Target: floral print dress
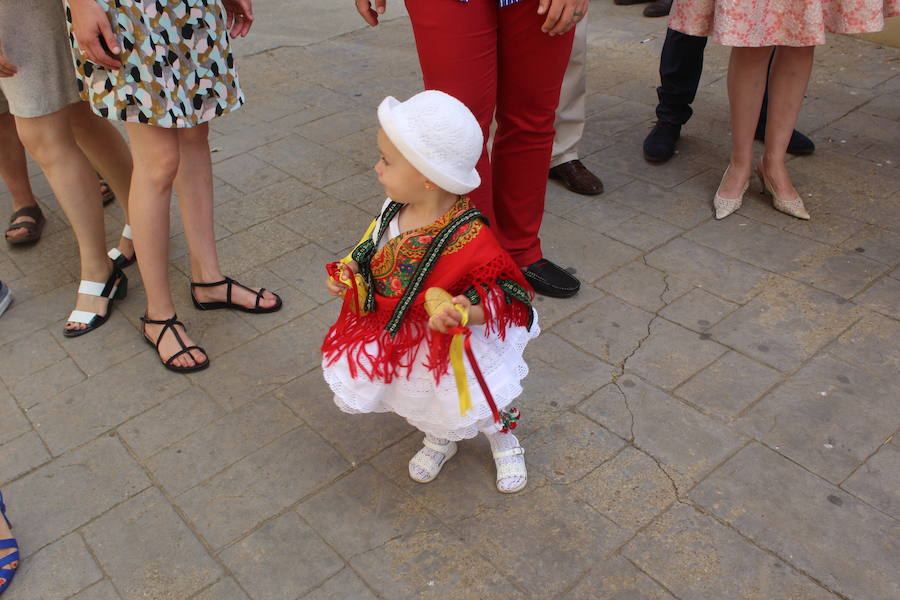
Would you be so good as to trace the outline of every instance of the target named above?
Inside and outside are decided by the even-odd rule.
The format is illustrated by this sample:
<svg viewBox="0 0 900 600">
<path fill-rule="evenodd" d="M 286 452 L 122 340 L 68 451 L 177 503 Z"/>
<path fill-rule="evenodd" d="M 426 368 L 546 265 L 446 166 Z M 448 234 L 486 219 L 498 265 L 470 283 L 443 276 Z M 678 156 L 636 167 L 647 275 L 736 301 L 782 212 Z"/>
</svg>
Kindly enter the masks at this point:
<svg viewBox="0 0 900 600">
<path fill-rule="evenodd" d="M 826 31 L 836 33 L 862 33 L 879 31 L 884 28 L 884 18 L 900 14 L 900 0 L 674 0 L 669 23 L 670 28 L 690 35 L 712 37 L 713 41 L 727 46 L 748 47 L 760 47 L 776 45 L 793 46 L 824 45 Z"/>
<path fill-rule="evenodd" d="M 97 114 L 108 119 L 142 123 L 169 128 L 192 127 L 240 107 L 244 101 L 229 44 L 224 8 L 219 0 L 96 0 L 108 15 L 121 50 L 118 57 L 124 66 L 117 70 L 110 70 L 89 61 L 81 52 L 71 30 L 71 13 L 66 11 L 70 27 L 69 34 L 80 92 Z"/>
</svg>

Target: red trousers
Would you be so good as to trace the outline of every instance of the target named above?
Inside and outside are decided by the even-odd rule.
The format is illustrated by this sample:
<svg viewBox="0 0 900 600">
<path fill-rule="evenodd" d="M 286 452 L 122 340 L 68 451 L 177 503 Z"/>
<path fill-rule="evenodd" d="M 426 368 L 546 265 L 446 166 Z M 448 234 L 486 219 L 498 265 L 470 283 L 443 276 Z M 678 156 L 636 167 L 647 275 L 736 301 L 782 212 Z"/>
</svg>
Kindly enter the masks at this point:
<svg viewBox="0 0 900 600">
<path fill-rule="evenodd" d="M 554 133 L 554 121 L 562 82 L 571 52 L 574 30 L 564 35 L 551 37 L 539 29 L 546 17 L 537 14 L 538 0 L 525 0 L 500 8 L 497 0 L 406 0 L 406 6 L 411 20 L 426 89 L 436 89 L 455 96 L 470 108 L 480 123 L 487 144 L 491 122 L 496 118 L 497 126 L 490 158 L 486 145 L 477 167 L 483 183 L 471 195 L 473 202 L 489 220 L 500 242 L 520 267 L 543 258 L 538 234 L 543 215 L 545 194 Z"/>
</svg>

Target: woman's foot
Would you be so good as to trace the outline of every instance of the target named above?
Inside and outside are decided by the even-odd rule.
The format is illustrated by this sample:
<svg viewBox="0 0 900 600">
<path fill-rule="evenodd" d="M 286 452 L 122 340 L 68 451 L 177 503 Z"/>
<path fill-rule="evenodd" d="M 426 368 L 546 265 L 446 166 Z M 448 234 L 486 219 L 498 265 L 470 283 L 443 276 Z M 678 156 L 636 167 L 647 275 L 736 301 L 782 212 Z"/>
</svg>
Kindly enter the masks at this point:
<svg viewBox="0 0 900 600">
<path fill-rule="evenodd" d="M 749 168 L 739 168 L 730 163 L 724 174 L 714 197 L 713 203 L 716 219 L 721 219 L 733 213 L 741 207 L 744 195 L 749 185 L 750 172 Z"/>
<path fill-rule="evenodd" d="M 169 328 L 159 340 L 160 334 L 166 325 L 151 323 L 142 323 L 142 332 L 145 338 L 151 342 L 157 349 L 157 353 L 163 363 L 168 363 L 169 359 L 180 352 L 186 347 L 195 346 L 182 324 L 178 322 L 172 326 L 181 338 L 181 343 Z M 207 362 L 208 358 L 203 350 L 195 347 L 177 357 L 170 364 L 180 369 L 189 369 L 194 368 Z"/>
<path fill-rule="evenodd" d="M 201 280 L 195 280 L 191 290 L 194 298 L 200 304 L 212 304 L 229 302 L 249 310 L 261 309 L 268 310 L 275 308 L 279 303 L 279 297 L 272 292 L 263 288 L 248 288 L 232 280 L 232 286 L 228 285 L 229 280 L 225 277 L 218 280 L 210 278 L 209 282 L 221 281 L 217 285 L 211 286 Z M 258 297 L 261 289 L 262 296 Z M 230 300 L 228 297 L 230 287 Z M 259 298 L 259 302 L 257 306 L 257 298 Z"/>
<path fill-rule="evenodd" d="M 76 311 L 84 311 L 90 313 L 95 313 L 101 316 L 106 315 L 109 308 L 110 297 L 98 296 L 88 294 L 78 293 L 75 308 Z M 86 272 L 82 273 L 82 281 L 101 282 L 105 282 L 111 277 L 113 269 L 112 263 L 107 263 L 107 271 L 99 272 Z M 72 321 L 68 321 L 64 327 L 64 331 L 79 331 L 88 328 L 89 324 Z M 122 276 L 115 281 L 117 286 L 122 280 Z"/>
<path fill-rule="evenodd" d="M 527 471 L 524 459 L 524 451 L 515 435 L 508 433 L 498 433 L 487 436 L 490 442 L 492 452 L 497 470 L 497 476 L 496 485 L 499 492 L 506 493 L 515 493 L 524 489 L 527 483 Z"/>
<path fill-rule="evenodd" d="M 32 203 L 16 207 L 14 207 L 14 215 L 5 234 L 7 242 L 14 245 L 20 243 L 36 241 L 40 236 L 40 232 L 44 218 L 36 199 L 32 197 Z M 16 225 L 22 225 L 17 228 Z"/>
<path fill-rule="evenodd" d="M 757 167 L 757 174 L 762 185 L 762 192 L 771 194 L 774 208 L 782 212 L 803 220 L 809 220 L 810 216 L 799 194 L 794 187 L 786 168 L 783 162 L 774 161 L 766 163 L 764 158 Z"/>
<path fill-rule="evenodd" d="M 409 476 L 418 483 L 427 483 L 435 479 L 446 462 L 457 453 L 457 443 L 448 440 L 427 435 L 423 441 L 423 446 L 409 462 Z"/>
</svg>

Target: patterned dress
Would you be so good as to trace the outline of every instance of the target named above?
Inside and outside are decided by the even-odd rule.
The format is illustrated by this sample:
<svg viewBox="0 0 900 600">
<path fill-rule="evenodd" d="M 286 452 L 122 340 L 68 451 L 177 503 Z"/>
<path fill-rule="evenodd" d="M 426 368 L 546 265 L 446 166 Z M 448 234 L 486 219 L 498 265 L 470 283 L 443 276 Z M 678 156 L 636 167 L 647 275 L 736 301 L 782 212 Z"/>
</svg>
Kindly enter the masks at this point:
<svg viewBox="0 0 900 600">
<path fill-rule="evenodd" d="M 121 50 L 118 57 L 124 66 L 117 70 L 109 70 L 85 59 L 71 31 L 71 13 L 67 11 L 74 62 L 82 96 L 100 116 L 108 119 L 142 123 L 169 128 L 192 127 L 240 107 L 244 101 L 229 44 L 224 8 L 219 0 L 96 0 L 108 15 Z"/>
<path fill-rule="evenodd" d="M 669 23 L 669 28 L 691 35 L 709 37 L 723 45 L 741 47 L 760 47 L 776 45 L 793 46 L 810 46 L 825 44 L 825 31 L 835 33 L 863 33 L 883 30 L 885 17 L 900 15 L 900 0 L 674 0 Z"/>
<path fill-rule="evenodd" d="M 474 376 L 468 357 L 464 359 L 473 406 L 464 414 L 460 414 L 458 388 L 450 371 L 443 373 L 438 382 L 426 363 L 428 340 L 424 337 L 409 370 L 387 382 L 379 378 L 370 379 L 351 367 L 346 353 L 341 353 L 334 361 L 323 355 L 323 374 L 333 393 L 336 405 L 346 413 L 393 412 L 405 418 L 414 427 L 433 436 L 456 441 L 475 437 L 481 431 L 496 431 L 490 408 Z M 374 293 L 386 299 L 402 296 L 433 239 L 455 218 L 472 207 L 467 198 L 462 198 L 443 216 L 428 226 L 400 233 L 399 216 L 392 217 L 384 237 L 376 240 L 378 233 L 371 234 L 378 248 L 371 260 Z M 507 408 L 523 391 L 521 382 L 529 372 L 523 356 L 526 344 L 540 333 L 536 315 L 532 312 L 534 320 L 530 327 L 509 325 L 502 337 L 494 326 L 471 325 L 471 347 L 499 410 Z M 455 232 L 442 254 L 442 260 L 453 259 L 465 245 L 481 233 L 489 232 L 480 220 L 469 222 Z M 498 315 L 505 300 L 492 297 L 484 301 L 494 303 L 492 312 Z M 370 357 L 378 355 L 377 342 L 372 342 L 362 354 Z M 389 203 L 389 199 L 382 208 L 382 216 Z"/>
</svg>

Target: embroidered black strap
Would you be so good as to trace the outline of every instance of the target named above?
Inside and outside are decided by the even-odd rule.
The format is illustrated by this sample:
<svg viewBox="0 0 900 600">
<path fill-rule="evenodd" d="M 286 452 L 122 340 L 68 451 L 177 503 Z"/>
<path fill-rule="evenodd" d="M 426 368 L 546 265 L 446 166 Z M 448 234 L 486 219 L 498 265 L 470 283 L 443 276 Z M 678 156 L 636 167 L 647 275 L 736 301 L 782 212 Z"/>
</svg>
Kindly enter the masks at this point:
<svg viewBox="0 0 900 600">
<path fill-rule="evenodd" d="M 420 292 L 428 275 L 442 254 L 445 248 L 459 228 L 469 222 L 483 217 L 477 209 L 471 208 L 456 217 L 439 233 L 435 235 L 419 264 L 385 328 L 392 337 L 396 334 L 406 313 Z"/>
<path fill-rule="evenodd" d="M 390 223 L 400 210 L 404 204 L 391 201 L 382 213 L 378 230 L 375 238 L 368 237 L 352 251 L 351 258 L 359 264 L 359 274 L 364 278 L 367 289 L 371 291 L 367 295 L 364 308 L 367 312 L 375 309 L 375 295 L 373 291 L 373 279 L 370 262 L 377 249 L 377 243 L 388 229 Z"/>
<path fill-rule="evenodd" d="M 499 279 L 497 284 L 505 294 L 507 303 L 517 300 L 521 302 L 530 309 L 528 318 L 527 329 L 530 330 L 533 323 L 534 313 L 531 309 L 532 305 L 527 291 L 520 285 L 514 281 L 509 279 Z"/>
</svg>

